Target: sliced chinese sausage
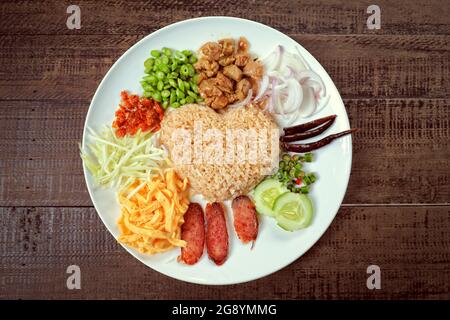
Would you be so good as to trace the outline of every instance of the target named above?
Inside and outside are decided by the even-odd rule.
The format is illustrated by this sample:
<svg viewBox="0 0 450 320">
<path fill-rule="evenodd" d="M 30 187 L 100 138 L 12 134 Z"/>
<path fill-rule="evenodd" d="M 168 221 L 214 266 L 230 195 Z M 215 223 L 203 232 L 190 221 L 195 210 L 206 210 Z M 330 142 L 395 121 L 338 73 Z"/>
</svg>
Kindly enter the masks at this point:
<svg viewBox="0 0 450 320">
<path fill-rule="evenodd" d="M 188 209 L 184 215 L 184 222 L 181 228 L 181 239 L 186 241 L 186 247 L 182 248 L 180 258 L 179 256 L 179 261 L 186 263 L 184 264 L 192 265 L 198 262 L 203 254 L 205 241 L 205 224 L 203 212 L 202 207 L 197 203 L 190 203 Z"/>
<path fill-rule="evenodd" d="M 208 203 L 206 207 L 206 245 L 208 254 L 211 260 L 213 260 L 216 265 L 222 265 L 227 258 L 228 254 L 228 235 L 225 214 L 222 204 L 216 202 L 212 203 Z"/>
<path fill-rule="evenodd" d="M 234 199 L 232 203 L 232 206 L 234 218 L 234 228 L 240 240 L 244 243 L 256 240 L 258 232 L 258 223 L 257 214 L 255 206 L 249 197 L 241 195 Z"/>
</svg>

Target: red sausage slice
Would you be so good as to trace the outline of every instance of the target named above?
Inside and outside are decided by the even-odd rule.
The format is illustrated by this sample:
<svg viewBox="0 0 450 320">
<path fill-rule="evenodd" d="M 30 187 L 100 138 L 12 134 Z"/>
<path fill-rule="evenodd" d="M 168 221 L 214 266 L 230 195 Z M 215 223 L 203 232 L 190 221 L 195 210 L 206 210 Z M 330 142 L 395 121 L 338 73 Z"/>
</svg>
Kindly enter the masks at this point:
<svg viewBox="0 0 450 320">
<path fill-rule="evenodd" d="M 206 220 L 207 224 L 206 239 L 206 245 L 208 254 L 210 258 L 214 261 L 216 265 L 222 265 L 225 261 L 227 257 L 228 253 L 228 235 L 225 217 L 224 209 L 220 203 L 215 202 L 211 204 L 209 202 L 206 207 Z"/>
<path fill-rule="evenodd" d="M 188 209 L 184 215 L 184 222 L 181 227 L 181 239 L 187 242 L 187 246 L 181 249 L 181 255 L 178 260 L 181 261 L 188 265 L 192 265 L 198 262 L 202 255 L 204 250 L 205 236 L 205 225 L 203 211 L 201 206 L 197 203 L 190 203 Z"/>
<path fill-rule="evenodd" d="M 232 207 L 234 216 L 234 228 L 240 240 L 244 243 L 251 241 L 255 241 L 257 237 L 258 231 L 258 223 L 257 214 L 255 206 L 250 198 L 246 196 L 242 195 L 234 199 L 232 203 Z"/>
</svg>

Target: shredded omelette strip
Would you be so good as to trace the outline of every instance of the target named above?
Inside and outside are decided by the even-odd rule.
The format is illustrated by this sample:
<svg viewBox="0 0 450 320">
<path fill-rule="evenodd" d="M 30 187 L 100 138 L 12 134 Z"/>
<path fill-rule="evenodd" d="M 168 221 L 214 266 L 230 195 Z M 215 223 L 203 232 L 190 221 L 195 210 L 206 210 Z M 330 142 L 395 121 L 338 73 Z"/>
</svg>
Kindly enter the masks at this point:
<svg viewBox="0 0 450 320">
<path fill-rule="evenodd" d="M 181 238 L 181 226 L 184 222 L 183 215 L 187 211 L 189 203 L 188 192 L 188 180 L 179 178 L 173 169 L 169 169 L 157 175 L 156 175 L 145 181 L 136 180 L 127 191 L 119 193 L 118 197 L 121 208 L 121 216 L 118 222 L 118 226 L 121 234 L 118 238 L 118 241 L 134 248 L 143 253 L 150 254 L 154 254 L 167 251 L 175 247 L 183 247 L 187 244 Z"/>
</svg>

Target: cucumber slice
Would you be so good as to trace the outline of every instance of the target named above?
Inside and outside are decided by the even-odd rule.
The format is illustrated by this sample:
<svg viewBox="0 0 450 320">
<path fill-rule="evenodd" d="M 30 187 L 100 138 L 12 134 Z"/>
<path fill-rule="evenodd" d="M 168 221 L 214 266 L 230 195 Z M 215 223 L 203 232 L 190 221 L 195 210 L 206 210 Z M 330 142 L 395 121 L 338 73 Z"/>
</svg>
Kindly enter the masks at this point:
<svg viewBox="0 0 450 320">
<path fill-rule="evenodd" d="M 266 179 L 257 186 L 254 190 L 253 195 L 255 202 L 255 206 L 258 213 L 265 215 L 272 216 L 276 216 L 272 209 L 276 199 L 282 194 L 283 194 L 289 191 L 281 182 L 276 179 Z"/>
<path fill-rule="evenodd" d="M 274 204 L 273 210 L 276 214 L 275 219 L 280 227 L 288 231 L 292 231 L 302 229 L 310 225 L 313 215 L 313 205 L 308 195 L 289 192 L 278 197 Z"/>
</svg>

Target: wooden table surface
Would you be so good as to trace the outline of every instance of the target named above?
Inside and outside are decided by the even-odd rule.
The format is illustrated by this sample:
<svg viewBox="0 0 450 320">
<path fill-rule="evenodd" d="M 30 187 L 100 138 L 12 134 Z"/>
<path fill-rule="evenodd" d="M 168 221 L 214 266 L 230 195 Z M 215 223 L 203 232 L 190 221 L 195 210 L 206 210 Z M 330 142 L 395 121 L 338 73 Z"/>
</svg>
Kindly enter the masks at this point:
<svg viewBox="0 0 450 320">
<path fill-rule="evenodd" d="M 60 298 L 231 299 L 312 299 L 450 298 L 450 7 L 447 1 L 352 1 L 342 0 L 320 1 L 210 1 L 16 1 L 9 0 L 0 3 L 0 298 Z M 168 24 L 188 18 L 208 15 L 230 15 L 255 20 L 276 28 L 294 38 L 315 56 L 328 72 L 342 95 L 353 127 L 362 129 L 354 137 L 352 174 L 345 199 L 332 225 L 316 245 L 297 261 L 273 275 L 241 285 L 212 287 L 190 284 L 168 278 L 143 265 L 126 252 L 107 231 L 94 210 L 85 185 L 78 148 L 89 103 L 100 81 L 111 66 L 127 49 L 148 34 Z M 66 268 L 73 264 L 81 266 L 82 290 L 68 290 Z M 68 4 L 77 4 L 81 10 L 81 30 L 69 30 L 66 26 Z M 374 3 L 381 7 L 381 30 L 368 30 L 366 8 Z M 381 268 L 381 290 L 368 290 L 366 268 L 373 263 Z"/>
</svg>

